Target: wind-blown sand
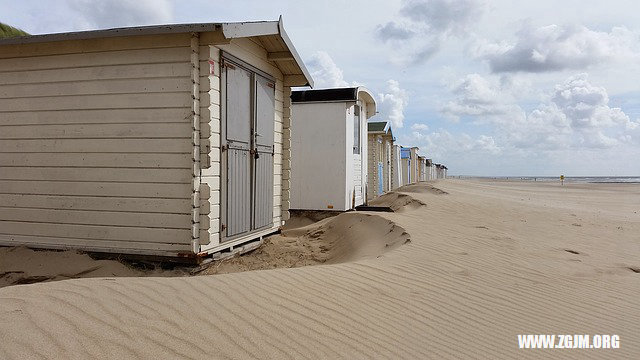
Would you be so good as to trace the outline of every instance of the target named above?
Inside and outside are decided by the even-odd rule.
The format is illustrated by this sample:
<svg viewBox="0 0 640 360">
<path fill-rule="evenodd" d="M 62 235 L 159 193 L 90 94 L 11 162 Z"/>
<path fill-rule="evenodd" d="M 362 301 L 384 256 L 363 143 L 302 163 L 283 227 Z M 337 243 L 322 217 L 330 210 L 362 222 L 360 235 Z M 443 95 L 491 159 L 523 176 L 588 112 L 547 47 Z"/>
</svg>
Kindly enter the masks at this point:
<svg viewBox="0 0 640 360">
<path fill-rule="evenodd" d="M 434 185 L 449 193 L 416 192 L 406 193 L 427 205 L 396 213 L 376 213 L 407 231 L 412 242 L 375 256 L 335 264 L 243 272 L 209 276 L 170 278 L 96 278 L 12 286 L 0 289 L 0 358 L 297 358 L 404 358 L 408 359 L 441 358 L 640 358 L 640 274 L 631 270 L 640 268 L 640 185 L 572 185 L 445 180 Z M 516 334 L 620 334 L 620 350 L 518 350 Z"/>
<path fill-rule="evenodd" d="M 169 271 L 164 271 L 160 269 L 137 269 L 115 260 L 96 260 L 85 254 L 70 250 L 64 251 L 41 251 L 29 249 L 25 247 L 0 247 L 0 287 L 19 284 L 28 284 L 49 281 L 54 281 L 78 278 L 105 277 L 167 276 L 175 276 L 184 275 L 188 272 L 179 270 Z"/>
<path fill-rule="evenodd" d="M 302 227 L 283 230 L 281 234 L 268 237 L 260 248 L 245 255 L 216 262 L 201 274 L 206 275 L 265 269 L 296 267 L 323 264 L 335 264 L 379 257 L 397 247 L 410 242 L 409 235 L 403 229 L 392 222 L 376 215 L 349 212 Z"/>
</svg>

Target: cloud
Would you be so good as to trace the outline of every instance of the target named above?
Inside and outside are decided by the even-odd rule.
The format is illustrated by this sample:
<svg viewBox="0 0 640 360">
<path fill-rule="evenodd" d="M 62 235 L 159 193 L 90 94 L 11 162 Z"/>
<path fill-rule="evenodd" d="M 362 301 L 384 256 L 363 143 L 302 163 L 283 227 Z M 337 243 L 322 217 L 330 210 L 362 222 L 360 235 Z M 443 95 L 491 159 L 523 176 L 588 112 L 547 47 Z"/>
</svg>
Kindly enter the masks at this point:
<svg viewBox="0 0 640 360">
<path fill-rule="evenodd" d="M 388 80 L 386 90 L 378 95 L 376 100 L 378 113 L 377 118 L 386 121 L 390 121 L 394 129 L 398 129 L 403 127 L 404 117 L 404 110 L 407 105 L 408 97 L 408 92 L 400 87 L 399 81 L 393 80 Z M 348 83 L 344 78 L 342 70 L 338 67 L 330 56 L 325 51 L 319 51 L 312 55 L 307 63 L 317 88 L 329 88 L 353 86 L 362 86 L 357 82 Z"/>
<path fill-rule="evenodd" d="M 403 127 L 404 119 L 404 110 L 408 102 L 408 92 L 400 87 L 399 81 L 394 80 L 387 80 L 387 91 L 379 94 L 377 102 L 378 115 L 380 119 L 386 120 L 391 122 L 393 129 L 398 129 Z"/>
<path fill-rule="evenodd" d="M 591 84 L 586 74 L 575 75 L 556 85 L 543 102 L 527 113 L 517 103 L 516 88 L 511 87 L 508 81 L 500 81 L 493 78 L 486 78 L 476 74 L 470 74 L 458 82 L 451 90 L 457 97 L 446 103 L 441 110 L 445 116 L 459 118 L 463 116 L 472 118 L 474 123 L 492 126 L 498 143 L 503 147 L 509 147 L 513 149 L 553 151 L 561 149 L 600 149 L 611 148 L 623 142 L 632 142 L 639 138 L 636 133 L 639 123 L 631 121 L 627 115 L 619 108 L 609 107 L 609 98 L 605 88 Z"/>
<path fill-rule="evenodd" d="M 571 127 L 578 129 L 593 128 L 618 124 L 626 125 L 629 121 L 629 117 L 622 112 L 620 108 L 610 108 L 608 105 L 609 100 L 607 92 L 605 88 L 592 85 L 588 80 L 588 74 L 579 74 L 568 79 L 563 83 L 556 86 L 555 91 L 551 99 L 554 104 L 564 113 L 571 122 Z"/>
<path fill-rule="evenodd" d="M 376 29 L 376 33 L 378 37 L 384 41 L 397 40 L 406 40 L 411 38 L 415 36 L 416 32 L 408 28 L 407 26 L 398 24 L 398 23 L 392 21 L 384 25 L 378 25 Z"/>
<path fill-rule="evenodd" d="M 167 0 L 103 0 L 99 1 L 85 0 L 69 0 L 68 2 L 70 9 L 76 12 L 74 21 L 78 23 L 80 27 L 93 29 L 156 24 L 168 23 L 172 21 L 173 17 L 173 9 L 171 3 Z"/>
<path fill-rule="evenodd" d="M 520 107 L 514 104 L 516 98 L 513 94 L 526 92 L 526 84 L 518 83 L 513 81 L 506 76 L 500 79 L 488 78 L 475 73 L 468 75 L 452 84 L 450 91 L 456 98 L 445 103 L 440 110 L 448 119 L 457 122 L 461 116 L 505 116 L 511 114 L 517 114 L 521 113 Z"/>
<path fill-rule="evenodd" d="M 530 72 L 534 73 L 578 69 L 585 69 L 595 65 L 606 63 L 615 60 L 638 58 L 637 48 L 640 43 L 640 35 L 622 27 L 613 28 L 610 32 L 595 31 L 583 26 L 567 26 L 551 25 L 536 28 L 526 23 L 521 30 L 516 33 L 516 42 L 510 44 L 506 42 L 496 43 L 479 42 L 474 51 L 476 56 L 487 60 L 493 73 L 512 72 Z"/>
<path fill-rule="evenodd" d="M 425 29 L 425 33 L 438 36 L 444 35 L 446 36 L 450 35 L 463 36 L 469 31 L 472 24 L 474 24 L 483 12 L 483 6 L 482 2 L 475 0 L 412 0 L 405 1 L 400 11 L 401 15 L 417 23 L 423 24 Z"/>
<path fill-rule="evenodd" d="M 416 123 L 411 126 L 412 131 L 413 130 L 418 131 L 426 131 L 429 129 L 428 125 L 421 123 Z"/>
<path fill-rule="evenodd" d="M 398 21 L 390 21 L 383 25 L 378 25 L 375 32 L 376 36 L 385 42 L 392 42 L 395 50 L 401 53 L 399 57 L 392 58 L 393 62 L 404 65 L 414 65 L 423 63 L 435 55 L 441 48 L 444 42 L 451 37 L 464 38 L 470 33 L 472 27 L 485 10 L 483 2 L 476 0 L 404 0 L 398 15 L 402 18 Z"/>
<path fill-rule="evenodd" d="M 569 78 L 562 83 L 556 85 L 548 100 L 529 113 L 522 123 L 505 124 L 507 128 L 514 146 L 524 148 L 535 148 L 558 149 L 562 148 L 585 149 L 601 149 L 614 147 L 619 144 L 619 138 L 624 138 L 625 133 L 633 126 L 628 116 L 619 108 L 613 108 L 609 106 L 609 98 L 605 88 L 593 85 L 589 82 L 587 74 L 579 74 Z"/>
<path fill-rule="evenodd" d="M 428 158 L 432 158 L 436 162 L 448 165 L 450 160 L 464 158 L 480 158 L 494 156 L 501 154 L 503 150 L 492 136 L 484 135 L 480 135 L 473 137 L 467 134 L 453 134 L 444 129 L 439 129 L 429 133 L 423 133 L 416 130 L 409 135 L 401 135 L 398 140 L 402 143 L 409 144 L 420 148 L 420 153 L 425 155 Z"/>
<path fill-rule="evenodd" d="M 307 66 L 309 67 L 311 75 L 314 80 L 316 88 L 326 88 L 345 87 L 349 85 L 344 79 L 342 70 L 338 67 L 329 54 L 324 51 L 318 51 L 312 55 L 307 62 Z"/>
</svg>

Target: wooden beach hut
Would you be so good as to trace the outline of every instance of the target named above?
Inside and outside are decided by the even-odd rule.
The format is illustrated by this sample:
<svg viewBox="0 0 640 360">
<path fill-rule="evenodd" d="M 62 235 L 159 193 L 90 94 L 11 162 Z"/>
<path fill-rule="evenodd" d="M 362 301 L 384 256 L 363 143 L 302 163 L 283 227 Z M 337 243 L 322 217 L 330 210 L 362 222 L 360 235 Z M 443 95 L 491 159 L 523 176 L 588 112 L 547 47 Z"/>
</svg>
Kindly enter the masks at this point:
<svg viewBox="0 0 640 360">
<path fill-rule="evenodd" d="M 302 210 L 322 210 L 345 211 L 366 203 L 368 170 L 367 165 L 367 120 L 376 113 L 376 104 L 372 93 L 362 87 L 352 87 L 316 90 L 306 90 L 294 91 L 291 96 L 292 105 L 291 138 L 292 157 L 291 174 L 291 209 Z"/>
<path fill-rule="evenodd" d="M 410 165 L 411 179 L 411 183 L 416 183 L 420 181 L 419 168 L 418 152 L 419 148 L 417 147 L 411 147 L 410 150 L 410 156 L 411 160 Z"/>
<path fill-rule="evenodd" d="M 441 164 L 436 164 L 436 179 L 445 179 L 447 176 L 447 167 Z"/>
<path fill-rule="evenodd" d="M 426 171 L 426 158 L 422 156 L 419 155 L 417 156 L 418 160 L 418 177 L 419 181 L 425 181 L 427 180 Z"/>
<path fill-rule="evenodd" d="M 412 169 L 411 149 L 406 147 L 401 147 L 400 149 L 401 167 L 400 165 L 401 171 L 401 182 L 400 186 L 411 184 L 414 180 L 414 177 L 412 177 L 412 173 L 411 169 Z"/>
<path fill-rule="evenodd" d="M 368 186 L 367 197 L 369 200 L 377 196 L 379 196 L 391 190 L 392 178 L 392 173 L 391 169 L 393 152 L 393 143 L 394 141 L 391 127 L 389 122 L 368 122 Z"/>
<path fill-rule="evenodd" d="M 435 168 L 432 159 L 426 159 L 426 164 L 425 162 L 426 168 L 426 180 L 429 181 L 434 180 L 435 178 Z"/>
<path fill-rule="evenodd" d="M 290 151 L 290 87 L 312 85 L 311 77 L 285 31 L 280 21 L 165 25 L 19 37 L 0 40 L 0 224 L 0 245 L 63 249 L 70 248 L 99 252 L 168 256 L 195 259 L 240 245 L 274 232 L 288 219 Z"/>
<path fill-rule="evenodd" d="M 392 147 L 391 170 L 391 190 L 397 189 L 398 187 L 402 186 L 402 172 L 401 149 L 401 145 L 395 144 L 395 140 Z"/>
</svg>

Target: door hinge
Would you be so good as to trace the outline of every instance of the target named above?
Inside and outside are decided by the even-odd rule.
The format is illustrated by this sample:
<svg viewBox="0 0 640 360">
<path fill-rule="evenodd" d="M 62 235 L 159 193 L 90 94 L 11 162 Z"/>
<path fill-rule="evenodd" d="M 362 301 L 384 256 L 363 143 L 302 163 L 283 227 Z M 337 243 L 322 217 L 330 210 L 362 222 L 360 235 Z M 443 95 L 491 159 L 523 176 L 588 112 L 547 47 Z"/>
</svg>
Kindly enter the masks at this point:
<svg viewBox="0 0 640 360">
<path fill-rule="evenodd" d="M 223 152 L 227 150 L 228 150 L 228 145 L 222 145 L 221 147 L 221 151 Z"/>
<path fill-rule="evenodd" d="M 226 230 L 226 226 L 225 224 L 221 224 L 220 229 L 221 232 L 224 232 Z"/>
</svg>

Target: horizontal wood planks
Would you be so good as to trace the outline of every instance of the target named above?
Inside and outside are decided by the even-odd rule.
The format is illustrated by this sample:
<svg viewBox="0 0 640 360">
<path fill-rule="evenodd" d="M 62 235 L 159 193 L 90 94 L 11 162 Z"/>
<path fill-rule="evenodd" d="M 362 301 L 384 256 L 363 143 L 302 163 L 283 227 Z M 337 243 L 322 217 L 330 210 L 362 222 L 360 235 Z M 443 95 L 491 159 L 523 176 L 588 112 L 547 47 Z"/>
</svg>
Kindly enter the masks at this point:
<svg viewBox="0 0 640 360">
<path fill-rule="evenodd" d="M 6 46 L 0 48 L 0 243 L 7 244 L 111 250 L 115 252 L 186 252 L 190 250 L 191 234 L 192 151 L 190 58 L 189 33 L 163 36 L 149 36 Z"/>
</svg>

